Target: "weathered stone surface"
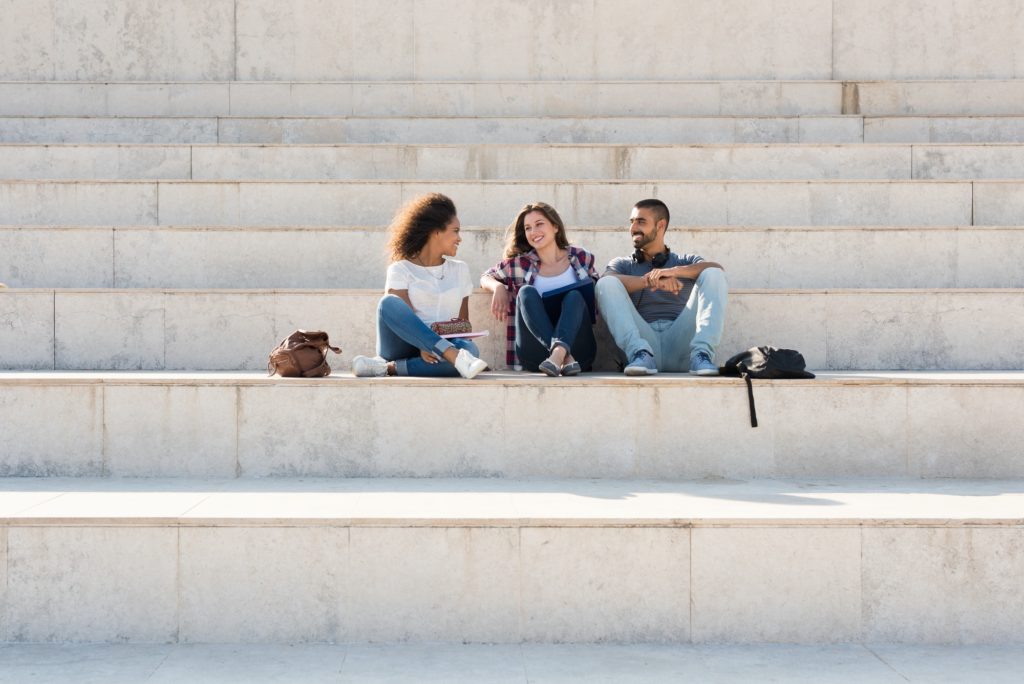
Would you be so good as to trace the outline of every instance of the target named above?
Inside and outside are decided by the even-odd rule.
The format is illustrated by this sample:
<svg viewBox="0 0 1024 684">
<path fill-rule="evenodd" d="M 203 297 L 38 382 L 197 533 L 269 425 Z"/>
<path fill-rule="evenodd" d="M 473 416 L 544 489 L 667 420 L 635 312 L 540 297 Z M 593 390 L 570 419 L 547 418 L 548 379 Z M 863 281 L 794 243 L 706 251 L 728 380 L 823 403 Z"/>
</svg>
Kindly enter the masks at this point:
<svg viewBox="0 0 1024 684">
<path fill-rule="evenodd" d="M 854 529 L 735 528 L 693 529 L 691 591 L 693 641 L 698 642 L 806 642 L 810 641 L 843 642 L 857 641 L 861 632 L 861 531 Z"/>
<path fill-rule="evenodd" d="M 837 0 L 833 10 L 834 42 L 833 78 L 846 80 L 927 79 L 1008 79 L 1021 77 L 1022 50 L 1019 38 L 1024 30 L 1024 16 L 1018 3 L 1001 0 L 911 0 L 895 4 L 882 0 Z"/>
<path fill-rule="evenodd" d="M 12 641 L 65 642 L 167 642 L 176 639 L 178 618 L 177 595 L 178 531 L 167 527 L 112 528 L 38 527 L 9 527 L 8 532 L 8 619 L 7 638 Z"/>
<path fill-rule="evenodd" d="M 700 1 L 645 3 L 641 23 L 651 39 L 646 50 L 639 55 L 626 27 L 636 24 L 638 7 L 609 0 L 559 5 L 533 0 L 513 5 L 498 2 L 398 0 L 387 14 L 357 10 L 355 2 L 242 0 L 238 5 L 238 76 L 255 80 L 377 80 L 640 79 L 798 79 L 831 78 L 831 7 L 821 0 L 802 0 L 772 7 L 734 1 L 720 3 L 712 9 Z"/>
<path fill-rule="evenodd" d="M 45 0 L 26 2 L 7 3 L 8 12 L 0 34 L 0 80 L 227 80 L 234 76 L 234 6 L 232 0 L 186 0 L 166 4 L 157 0 L 136 0 L 126 3 L 109 0 Z"/>
<path fill-rule="evenodd" d="M 866 529 L 863 533 L 863 601 L 864 637 L 871 641 L 914 643 L 987 643 L 1012 641 L 1021 632 L 1024 600 L 1018 589 L 1018 579 L 1024 571 L 1024 533 L 1017 527 L 982 529 L 933 529 L 909 527 L 902 529 Z"/>
<path fill-rule="evenodd" d="M 79 385 L 51 387 L 36 386 L 8 387 L 0 394 L 0 423 L 5 427 L 0 434 L 0 475 L 27 477 L 62 476 L 98 476 L 104 474 L 103 459 L 103 391 L 99 386 Z M 58 415 L 60 427 L 56 429 Z"/>
<path fill-rule="evenodd" d="M 55 334 L 54 295 L 48 292 L 20 292 L 12 289 L 0 288 L 0 368 L 7 370 L 52 370 L 55 364 L 54 347 Z"/>
<path fill-rule="evenodd" d="M 584 529 L 533 528 L 522 530 L 521 537 L 523 640 L 538 642 L 684 642 L 690 640 L 690 531 L 682 529 L 632 529 L 626 528 Z"/>
<path fill-rule="evenodd" d="M 182 530 L 180 546 L 180 625 L 178 639 L 183 642 L 211 643 L 228 642 L 288 643 L 301 642 L 335 642 L 342 638 L 343 626 L 348 618 L 346 594 L 348 588 L 349 530 L 334 528 L 201 528 Z"/>
</svg>

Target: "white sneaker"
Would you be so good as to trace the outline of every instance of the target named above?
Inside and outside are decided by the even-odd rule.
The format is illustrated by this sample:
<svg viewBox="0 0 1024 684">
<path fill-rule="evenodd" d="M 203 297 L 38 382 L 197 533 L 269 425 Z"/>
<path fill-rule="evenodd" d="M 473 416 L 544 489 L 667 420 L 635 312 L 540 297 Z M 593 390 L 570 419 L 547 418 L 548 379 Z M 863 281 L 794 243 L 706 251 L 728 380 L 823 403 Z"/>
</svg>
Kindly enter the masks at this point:
<svg viewBox="0 0 1024 684">
<path fill-rule="evenodd" d="M 352 372 L 357 377 L 382 377 L 387 375 L 387 370 L 388 362 L 382 358 L 378 357 L 368 357 L 360 355 L 354 358 L 352 364 Z"/>
<path fill-rule="evenodd" d="M 475 377 L 487 367 L 487 363 L 471 354 L 466 349 L 461 349 L 458 353 L 454 366 L 463 378 L 470 379 Z"/>
</svg>

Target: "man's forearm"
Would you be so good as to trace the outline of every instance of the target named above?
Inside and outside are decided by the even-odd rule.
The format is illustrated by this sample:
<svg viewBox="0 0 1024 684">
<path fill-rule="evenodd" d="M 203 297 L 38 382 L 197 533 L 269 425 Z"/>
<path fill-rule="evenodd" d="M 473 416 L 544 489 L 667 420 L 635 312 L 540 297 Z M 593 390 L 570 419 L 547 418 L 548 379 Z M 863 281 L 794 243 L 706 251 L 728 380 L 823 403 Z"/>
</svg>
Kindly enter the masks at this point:
<svg viewBox="0 0 1024 684">
<path fill-rule="evenodd" d="M 671 269 L 673 275 L 678 278 L 692 279 L 696 279 L 702 271 L 708 268 L 717 268 L 725 270 L 719 263 L 706 261 L 686 266 L 677 266 Z"/>
<path fill-rule="evenodd" d="M 613 277 L 619 279 L 623 284 L 628 293 L 633 293 L 644 289 L 649 286 L 647 280 L 644 276 L 633 276 L 609 272 L 607 272 L 601 277 Z"/>
</svg>

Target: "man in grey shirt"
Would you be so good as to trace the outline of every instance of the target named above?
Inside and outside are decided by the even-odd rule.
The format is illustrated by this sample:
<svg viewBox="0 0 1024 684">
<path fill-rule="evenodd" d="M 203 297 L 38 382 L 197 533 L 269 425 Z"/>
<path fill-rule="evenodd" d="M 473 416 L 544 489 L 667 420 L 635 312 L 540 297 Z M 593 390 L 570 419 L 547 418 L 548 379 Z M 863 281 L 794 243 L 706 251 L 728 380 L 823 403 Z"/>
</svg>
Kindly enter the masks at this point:
<svg viewBox="0 0 1024 684">
<path fill-rule="evenodd" d="M 616 343 L 628 362 L 624 369 L 625 375 L 651 375 L 660 371 L 686 371 L 698 375 L 718 375 L 713 359 L 722 334 L 728 294 L 728 285 L 721 265 L 690 254 L 676 255 L 664 243 L 669 221 L 669 210 L 661 200 L 646 199 L 634 204 L 630 218 L 630 232 L 635 250 L 632 256 L 612 259 L 596 287 L 600 310 Z"/>
</svg>

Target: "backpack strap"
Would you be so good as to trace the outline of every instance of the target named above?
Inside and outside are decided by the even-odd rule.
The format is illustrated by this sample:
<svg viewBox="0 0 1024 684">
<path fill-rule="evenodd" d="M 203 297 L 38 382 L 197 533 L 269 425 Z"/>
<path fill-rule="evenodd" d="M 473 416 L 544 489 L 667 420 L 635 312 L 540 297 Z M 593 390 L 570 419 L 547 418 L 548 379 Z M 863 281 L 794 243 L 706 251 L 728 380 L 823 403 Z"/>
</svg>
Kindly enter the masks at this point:
<svg viewBox="0 0 1024 684">
<path fill-rule="evenodd" d="M 752 384 L 750 376 L 745 366 L 740 365 L 740 369 L 741 377 L 745 380 L 747 388 L 750 419 L 752 428 L 756 428 L 758 425 L 754 397 L 752 389 Z"/>
</svg>

